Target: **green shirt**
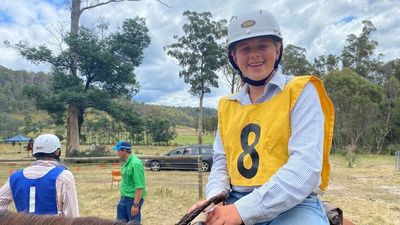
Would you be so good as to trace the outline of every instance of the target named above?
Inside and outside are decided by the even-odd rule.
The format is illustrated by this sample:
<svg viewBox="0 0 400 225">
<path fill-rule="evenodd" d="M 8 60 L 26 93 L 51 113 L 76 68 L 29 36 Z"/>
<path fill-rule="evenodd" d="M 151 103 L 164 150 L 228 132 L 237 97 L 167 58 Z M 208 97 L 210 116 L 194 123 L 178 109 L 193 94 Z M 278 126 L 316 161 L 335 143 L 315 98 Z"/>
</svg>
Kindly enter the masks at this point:
<svg viewBox="0 0 400 225">
<path fill-rule="evenodd" d="M 142 189 L 142 192 L 141 197 L 144 198 L 147 194 L 145 180 L 145 176 L 143 162 L 137 157 L 133 154 L 131 154 L 127 160 L 122 166 L 121 171 L 122 180 L 120 186 L 120 192 L 121 196 L 131 197 L 134 198 L 135 196 L 135 190 L 138 189 Z"/>
</svg>

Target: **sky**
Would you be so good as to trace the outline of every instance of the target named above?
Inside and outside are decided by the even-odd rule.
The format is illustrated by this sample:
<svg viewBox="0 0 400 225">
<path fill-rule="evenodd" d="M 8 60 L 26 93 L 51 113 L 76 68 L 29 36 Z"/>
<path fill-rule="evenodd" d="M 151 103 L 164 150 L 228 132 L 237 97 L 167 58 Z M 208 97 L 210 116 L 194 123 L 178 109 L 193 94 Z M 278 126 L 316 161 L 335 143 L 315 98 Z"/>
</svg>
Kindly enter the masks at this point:
<svg viewBox="0 0 400 225">
<path fill-rule="evenodd" d="M 139 93 L 134 96 L 135 100 L 150 104 L 174 106 L 183 106 L 198 107 L 199 103 L 198 97 L 191 96 L 188 92 L 189 88 L 178 75 L 180 68 L 176 60 L 167 55 L 162 48 L 175 42 L 174 35 L 183 36 L 182 26 L 187 22 L 186 18 L 182 15 L 185 10 L 200 12 L 211 12 L 215 21 L 223 19 L 227 20 L 237 13 L 249 9 L 264 9 L 270 11 L 276 16 L 282 32 L 284 45 L 291 44 L 305 48 L 307 58 L 311 63 L 317 56 L 330 54 L 339 55 L 346 44 L 346 39 L 349 34 L 359 35 L 363 29 L 362 20 L 370 20 L 378 30 L 371 37 L 379 43 L 375 54 L 383 54 L 382 61 L 388 61 L 400 57 L 400 0 L 281 0 L 277 1 L 257 0 L 162 0 L 168 7 L 156 0 L 142 0 L 113 3 L 84 11 L 79 24 L 88 27 L 96 25 L 101 19 L 109 22 L 109 32 L 115 31 L 122 23 L 126 19 L 137 16 L 145 18 L 151 40 L 149 47 L 145 49 L 143 63 L 134 71 L 141 86 Z M 49 65 L 43 64 L 35 65 L 24 59 L 14 50 L 5 46 L 4 41 L 8 40 L 13 43 L 20 41 L 28 42 L 31 46 L 46 45 L 55 52 L 59 51 L 59 31 L 69 31 L 70 13 L 67 0 L 0 0 L 0 65 L 13 70 L 39 71 L 50 72 Z M 220 97 L 229 94 L 229 88 L 222 75 L 219 80 L 219 87 L 212 89 L 211 93 L 206 95 L 204 101 L 204 106 L 216 108 Z"/>
</svg>

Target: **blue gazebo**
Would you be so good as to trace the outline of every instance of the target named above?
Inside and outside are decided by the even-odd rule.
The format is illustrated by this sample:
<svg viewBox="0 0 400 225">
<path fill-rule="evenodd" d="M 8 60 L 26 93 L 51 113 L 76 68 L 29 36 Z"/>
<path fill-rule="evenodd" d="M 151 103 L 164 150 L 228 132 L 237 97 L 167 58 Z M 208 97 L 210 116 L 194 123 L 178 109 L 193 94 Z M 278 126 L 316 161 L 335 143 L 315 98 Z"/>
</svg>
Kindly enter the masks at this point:
<svg viewBox="0 0 400 225">
<path fill-rule="evenodd" d="M 13 137 L 12 137 L 4 140 L 5 143 L 14 143 L 29 142 L 29 140 L 32 138 L 28 137 L 27 137 L 23 135 L 18 135 Z"/>
<path fill-rule="evenodd" d="M 23 135 L 19 134 L 20 135 L 17 135 L 13 137 L 7 138 L 9 139 L 4 139 L 4 143 L 12 143 L 14 145 L 15 143 L 19 143 L 20 147 L 19 148 L 19 152 L 17 153 L 21 153 L 21 143 L 24 142 L 28 142 L 32 139 L 29 137 L 27 137 Z M 29 155 L 29 150 L 28 152 L 28 157 Z"/>
</svg>

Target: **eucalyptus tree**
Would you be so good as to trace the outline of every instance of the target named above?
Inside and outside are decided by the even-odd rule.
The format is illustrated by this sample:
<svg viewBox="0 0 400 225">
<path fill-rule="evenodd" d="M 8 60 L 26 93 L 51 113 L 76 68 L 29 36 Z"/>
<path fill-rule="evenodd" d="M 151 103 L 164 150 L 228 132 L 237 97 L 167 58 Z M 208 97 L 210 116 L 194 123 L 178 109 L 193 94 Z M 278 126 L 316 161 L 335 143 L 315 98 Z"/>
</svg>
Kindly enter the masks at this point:
<svg viewBox="0 0 400 225">
<path fill-rule="evenodd" d="M 389 133 L 395 128 L 396 124 L 396 119 L 395 117 L 400 115 L 400 81 L 393 76 L 389 76 L 382 85 L 382 93 L 383 98 L 379 106 L 379 116 L 376 122 L 377 122 L 374 131 L 374 136 L 373 140 L 375 141 L 376 145 L 376 152 L 377 154 L 381 153 L 386 142 L 391 140 L 387 140 Z"/>
<path fill-rule="evenodd" d="M 188 22 L 183 25 L 184 36 L 180 36 L 174 35 L 176 42 L 170 45 L 164 47 L 168 55 L 174 57 L 182 68 L 179 72 L 179 77 L 183 78 L 185 83 L 190 85 L 189 93 L 195 96 L 199 97 L 198 138 L 198 143 L 202 144 L 202 121 L 203 101 L 205 94 L 210 93 L 212 87 L 218 87 L 218 78 L 217 71 L 226 63 L 224 55 L 226 54 L 224 41 L 227 34 L 226 20 L 212 21 L 212 14 L 209 12 L 196 13 L 198 12 L 184 11 L 183 16 L 187 17 Z"/>
<path fill-rule="evenodd" d="M 233 69 L 231 65 L 226 64 L 222 66 L 221 71 L 221 72 L 225 79 L 230 90 L 231 95 L 232 94 L 238 92 L 242 84 L 241 79 L 237 70 Z"/>
<path fill-rule="evenodd" d="M 79 121 L 82 121 L 83 116 L 82 109 L 78 105 L 73 102 L 68 102 L 67 127 L 67 153 L 73 149 L 79 150 L 79 130 L 80 128 Z M 112 3 L 121 2 L 126 1 L 124 0 L 69 0 L 71 14 L 70 34 L 75 35 L 79 33 L 79 25 L 80 17 L 84 11 Z M 69 75 L 72 76 L 71 79 L 78 78 L 78 60 L 75 53 L 72 50 L 71 52 L 68 65 L 69 69 Z M 141 1 L 139 0 L 126 0 L 129 1 Z"/>
<path fill-rule="evenodd" d="M 223 57 L 224 57 L 223 61 L 226 62 L 226 63 L 222 65 L 220 71 L 225 79 L 230 90 L 231 95 L 232 94 L 239 91 L 239 90 L 243 83 L 242 82 L 238 71 L 236 70 L 230 65 L 228 57 L 228 54 L 224 54 Z M 225 43 L 225 49 L 228 49 L 227 43 L 228 43 L 226 38 Z"/>
<path fill-rule="evenodd" d="M 348 35 L 346 40 L 348 44 L 344 47 L 341 55 L 343 67 L 348 67 L 353 69 L 360 75 L 374 81 L 380 80 L 376 73 L 379 68 L 380 64 L 379 58 L 374 57 L 375 50 L 378 45 L 377 41 L 371 39 L 372 34 L 376 31 L 376 29 L 372 22 L 368 20 L 364 20 L 362 23 L 364 24 L 361 34 L 358 36 L 354 34 Z"/>
<path fill-rule="evenodd" d="M 383 146 L 385 143 L 395 145 L 400 143 L 400 59 L 397 58 L 388 62 L 381 68 L 385 78 L 382 84 L 382 91 L 384 98 L 380 106 L 381 111 L 381 119 L 380 126 L 377 126 L 377 130 L 380 135 L 375 139 L 377 143 L 377 151 L 378 153 L 383 150 Z"/>
<path fill-rule="evenodd" d="M 340 57 L 330 54 L 326 55 L 328 56 L 322 55 L 314 59 L 313 68 L 314 71 L 313 72 L 314 74 L 320 77 L 329 72 L 336 70 L 340 69 L 339 68 Z"/>
<path fill-rule="evenodd" d="M 283 69 L 283 73 L 287 74 L 298 75 L 303 75 L 310 74 L 312 71 L 311 64 L 307 61 L 306 56 L 306 49 L 301 47 L 290 44 L 285 47 L 285 48 L 283 52 L 282 61 Z"/>
<path fill-rule="evenodd" d="M 150 42 L 148 31 L 143 18 L 136 17 L 135 19 L 128 19 L 124 21 L 120 29 L 103 39 L 99 37 L 97 32 L 87 28 L 81 27 L 79 34 L 71 33 L 64 38 L 65 43 L 70 47 L 57 55 L 44 45 L 37 47 L 29 47 L 21 42 L 15 45 L 21 54 L 33 62 L 46 62 L 52 65 L 53 74 L 50 91 L 46 92 L 37 86 L 24 89 L 26 94 L 36 99 L 37 107 L 46 110 L 61 123 L 63 122 L 64 114 L 68 106 L 68 124 L 70 120 L 70 109 L 72 104 L 78 111 L 78 135 L 83 124 L 85 109 L 91 107 L 102 110 L 132 126 L 138 125 L 140 119 L 131 117 L 139 116 L 134 113 L 127 115 L 117 111 L 122 109 L 123 113 L 128 111 L 117 105 L 113 100 L 122 96 L 130 97 L 139 91 L 139 87 L 134 70 L 141 62 L 143 58 L 143 52 Z M 76 65 L 79 72 L 71 77 L 71 59 L 72 55 L 76 61 Z M 71 138 L 71 127 L 69 126 L 69 134 Z M 67 155 L 72 148 L 67 148 Z"/>
<path fill-rule="evenodd" d="M 396 58 L 388 62 L 383 66 L 384 74 L 385 74 L 390 77 L 390 76 L 394 76 L 396 79 L 400 81 L 400 58 Z"/>
<path fill-rule="evenodd" d="M 71 36 L 79 34 L 80 29 L 79 25 L 81 16 L 84 12 L 94 8 L 114 3 L 118 3 L 126 1 L 141 1 L 139 0 L 65 0 L 64 3 L 69 6 L 70 10 L 70 16 L 71 20 L 70 27 L 70 32 L 69 32 Z M 67 111 L 67 153 L 73 149 L 79 150 L 79 123 L 82 122 L 83 114 L 82 107 L 81 107 L 73 101 L 68 102 Z M 79 62 L 77 58 L 77 54 L 71 50 L 67 61 L 69 79 L 73 80 L 80 79 Z M 40 47 L 35 50 L 40 51 L 49 49 Z M 160 0 L 155 0 L 158 2 L 168 7 L 170 7 Z M 42 58 L 41 60 L 38 60 L 35 62 L 46 61 L 49 59 Z M 140 53 L 141 49 L 138 50 Z M 59 116 L 56 118 L 60 119 Z"/>
<path fill-rule="evenodd" d="M 343 70 L 330 72 L 325 77 L 325 82 L 326 88 L 331 97 L 336 109 L 335 122 L 335 143 L 340 142 L 336 139 L 343 137 L 345 140 L 342 142 L 344 146 L 349 152 L 353 152 L 357 148 L 363 137 L 376 123 L 379 113 L 379 104 L 382 100 L 382 96 L 378 85 L 373 83 L 367 79 L 360 76 L 350 69 L 344 68 Z"/>
</svg>

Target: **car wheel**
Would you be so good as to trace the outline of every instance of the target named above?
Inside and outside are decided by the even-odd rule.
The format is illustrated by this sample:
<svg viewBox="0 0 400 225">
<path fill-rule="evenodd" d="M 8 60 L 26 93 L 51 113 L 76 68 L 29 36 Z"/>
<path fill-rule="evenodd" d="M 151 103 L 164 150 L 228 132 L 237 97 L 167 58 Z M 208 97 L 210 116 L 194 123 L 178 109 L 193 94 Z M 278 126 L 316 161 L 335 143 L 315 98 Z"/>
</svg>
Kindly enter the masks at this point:
<svg viewBox="0 0 400 225">
<path fill-rule="evenodd" d="M 160 165 L 159 161 L 153 161 L 152 160 L 151 165 L 150 167 L 152 171 L 159 171 L 160 169 Z"/>
<path fill-rule="evenodd" d="M 203 161 L 201 167 L 202 172 L 206 172 L 210 170 L 210 166 L 208 162 Z"/>
</svg>

